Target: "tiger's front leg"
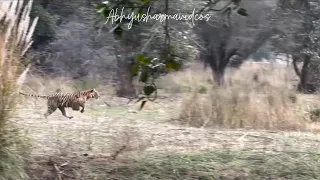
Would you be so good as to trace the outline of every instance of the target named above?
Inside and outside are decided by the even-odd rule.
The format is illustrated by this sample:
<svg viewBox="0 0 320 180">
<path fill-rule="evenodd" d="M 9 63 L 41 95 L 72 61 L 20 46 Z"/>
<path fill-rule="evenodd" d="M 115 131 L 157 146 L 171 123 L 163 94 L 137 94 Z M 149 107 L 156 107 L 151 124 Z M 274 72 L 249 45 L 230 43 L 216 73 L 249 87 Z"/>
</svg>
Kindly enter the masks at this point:
<svg viewBox="0 0 320 180">
<path fill-rule="evenodd" d="M 82 104 L 80 105 L 82 109 L 79 111 L 82 113 L 84 113 L 85 106 L 86 105 Z"/>
</svg>

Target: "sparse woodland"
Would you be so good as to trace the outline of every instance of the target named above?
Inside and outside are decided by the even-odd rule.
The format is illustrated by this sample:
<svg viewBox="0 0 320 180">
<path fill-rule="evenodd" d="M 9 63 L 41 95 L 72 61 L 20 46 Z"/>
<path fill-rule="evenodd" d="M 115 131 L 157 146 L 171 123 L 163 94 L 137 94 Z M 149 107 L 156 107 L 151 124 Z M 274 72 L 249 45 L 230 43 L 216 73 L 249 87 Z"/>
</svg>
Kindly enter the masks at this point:
<svg viewBox="0 0 320 180">
<path fill-rule="evenodd" d="M 320 142 L 320 95 L 320 1 L 312 0 L 180 0 L 176 1 L 162 0 L 111 0 L 107 1 L 87 0 L 0 0 L 0 180 L 157 180 L 180 180 L 277 179 L 320 179 Z M 100 99 L 88 99 L 84 114 L 67 108 L 67 114 L 73 115 L 74 119 L 66 119 L 58 110 L 45 119 L 47 99 L 22 96 L 19 92 L 46 95 L 62 92 L 70 92 L 93 88 L 100 92 Z M 107 20 L 112 11 L 118 9 L 117 15 L 121 15 L 121 7 L 125 15 L 133 13 L 139 18 L 144 14 L 154 15 L 160 13 L 170 15 L 181 14 L 201 14 L 211 18 L 199 20 L 178 20 L 167 18 L 162 20 L 134 21 L 130 29 L 128 20 L 117 21 Z"/>
</svg>

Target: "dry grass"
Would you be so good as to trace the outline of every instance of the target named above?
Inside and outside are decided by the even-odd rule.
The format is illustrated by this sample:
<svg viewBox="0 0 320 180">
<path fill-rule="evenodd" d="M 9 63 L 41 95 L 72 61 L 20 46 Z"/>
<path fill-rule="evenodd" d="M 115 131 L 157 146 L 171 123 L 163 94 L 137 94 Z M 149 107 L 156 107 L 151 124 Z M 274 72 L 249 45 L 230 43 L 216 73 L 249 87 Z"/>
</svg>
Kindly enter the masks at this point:
<svg viewBox="0 0 320 180">
<path fill-rule="evenodd" d="M 318 124 L 312 121 L 320 120 L 319 100 L 318 96 L 297 94 L 292 87 L 294 76 L 292 71 L 282 67 L 251 64 L 244 64 L 240 70 L 227 72 L 228 86 L 224 88 L 212 87 L 211 73 L 196 65 L 184 71 L 169 75 L 158 82 L 162 88 L 160 94 L 168 97 L 146 105 L 143 111 L 137 111 L 139 104 L 126 104 L 127 100 L 117 98 L 109 99 L 115 93 L 111 85 L 97 84 L 97 79 L 89 77 L 85 82 L 77 82 L 65 77 L 59 78 L 41 77 L 30 74 L 26 75 L 28 68 L 24 72 L 20 65 L 20 57 L 30 44 L 31 31 L 27 30 L 28 18 L 23 18 L 24 26 L 19 26 L 19 38 L 11 38 L 15 35 L 0 34 L 1 65 L 0 70 L 0 111 L 0 180 L 18 179 L 28 179 L 28 174 L 31 179 L 56 179 L 63 180 L 74 179 L 103 180 L 108 179 L 135 180 L 212 179 L 319 179 L 319 135 L 299 132 L 269 132 L 265 129 L 309 131 L 318 131 Z M 102 98 L 97 100 L 93 99 L 87 102 L 85 113 L 74 112 L 69 109 L 67 113 L 75 114 L 75 118 L 71 120 L 64 117 L 57 111 L 46 120 L 42 117 L 46 106 L 46 100 L 29 97 L 18 105 L 12 94 L 18 91 L 27 75 L 27 80 L 22 88 L 26 93 L 51 94 L 58 88 L 66 92 L 78 89 L 97 88 Z M 24 39 L 25 43 L 13 45 L 22 45 L 17 56 L 14 46 L 7 46 L 5 38 Z M 20 130 L 24 130 L 32 140 L 32 146 L 26 147 L 26 142 Z M 210 128 L 196 128 L 199 127 L 250 128 L 252 131 Z M 189 127 L 168 123 L 171 118 L 178 119 L 180 123 L 191 125 Z M 24 170 L 25 164 L 23 157 L 27 158 L 27 175 Z M 23 15 L 28 16 L 28 11 L 24 11 Z M 21 149 L 30 155 L 22 154 Z M 104 101 L 109 101 L 110 107 Z M 18 107 L 18 113 L 13 114 Z M 259 131 L 254 129 L 264 129 Z"/>
<path fill-rule="evenodd" d="M 224 179 L 320 179 L 320 172 L 316 165 L 320 162 L 319 151 L 320 143 L 319 136 L 311 133 L 291 132 L 272 132 L 264 130 L 282 130 L 315 131 L 319 129 L 318 124 L 312 121 L 312 117 L 316 119 L 320 117 L 319 98 L 314 95 L 305 95 L 297 94 L 294 90 L 295 76 L 291 70 L 282 66 L 272 65 L 262 65 L 246 63 L 237 71 L 230 70 L 227 74 L 228 86 L 224 88 L 219 88 L 213 85 L 209 71 L 205 71 L 197 64 L 186 70 L 163 77 L 158 83 L 161 89 L 159 94 L 168 98 L 161 98 L 156 102 L 147 103 L 143 111 L 137 111 L 139 104 L 126 104 L 127 100 L 115 97 L 111 100 L 114 90 L 111 85 L 95 84 L 97 80 L 88 79 L 88 83 L 76 82 L 66 77 L 58 78 L 47 78 L 29 74 L 23 90 L 28 93 L 47 94 L 53 93 L 58 87 L 67 93 L 76 89 L 97 88 L 101 94 L 101 99 L 87 101 L 85 114 L 68 110 L 67 114 L 74 114 L 75 118 L 71 120 L 64 118 L 58 110 L 50 116 L 47 121 L 43 117 L 46 104 L 46 100 L 29 97 L 19 106 L 19 115 L 14 119 L 17 125 L 29 132 L 29 136 L 33 139 L 32 152 L 28 162 L 28 173 L 31 179 L 90 179 L 102 180 L 109 179 L 135 180 L 182 179 Z M 183 126 L 167 122 L 172 118 L 177 119 L 181 123 L 190 127 Z M 230 128 L 246 128 L 252 130 L 231 130 Z M 223 131 L 212 127 L 223 127 Z M 112 107 L 105 105 L 106 100 Z"/>
<path fill-rule="evenodd" d="M 23 6 L 23 1 L 10 0 L 0 1 L 0 17 L 1 21 L 0 36 L 0 180 L 7 180 L 14 179 L 18 180 L 23 179 L 28 179 L 28 175 L 25 171 L 25 166 L 24 159 L 28 154 L 28 147 L 29 145 L 26 137 L 11 119 L 15 112 L 15 108 L 17 104 L 16 94 L 23 84 L 30 66 L 24 69 L 21 65 L 22 57 L 28 49 L 32 43 L 31 39 L 37 20 L 36 18 L 31 24 L 29 16 L 32 0 L 25 6 Z"/>
<path fill-rule="evenodd" d="M 187 141 L 193 138 L 198 141 L 202 141 L 206 138 L 201 137 L 202 132 L 197 134 L 193 131 L 187 129 L 179 130 L 168 127 L 166 132 L 161 132 L 167 136 L 172 135 L 170 131 L 175 130 L 178 136 L 165 137 L 158 137 L 162 134 L 155 134 L 155 138 L 151 140 L 152 144 L 145 143 L 143 148 L 135 148 L 124 151 L 115 159 L 105 152 L 114 152 L 114 149 L 104 150 L 105 153 L 94 153 L 94 150 L 88 150 L 85 154 L 78 151 L 64 151 L 63 153 L 34 155 L 30 160 L 29 168 L 32 179 L 54 179 L 60 176 L 63 180 L 80 179 L 95 179 L 99 180 L 110 179 L 125 179 L 132 180 L 149 179 L 154 180 L 159 179 L 163 180 L 172 179 L 219 179 L 223 180 L 230 179 L 301 179 L 318 179 L 320 176 L 320 172 L 317 165 L 319 161 L 319 143 L 316 136 L 300 134 L 289 134 L 261 132 L 225 131 L 210 132 L 210 137 L 205 144 L 203 141 L 196 146 L 193 142 L 186 143 L 179 148 L 177 144 L 181 143 L 178 137 Z M 119 141 L 116 146 L 112 143 L 114 148 L 121 144 L 128 139 L 128 135 L 122 136 L 129 129 L 124 129 L 124 133 L 120 130 L 112 137 L 114 142 Z M 177 149 L 176 151 L 163 151 L 173 140 Z M 92 148 L 101 148 L 105 146 L 96 144 L 102 138 L 92 138 L 93 142 Z M 126 146 L 134 147 L 139 141 L 130 141 Z M 138 137 L 145 136 L 145 132 L 139 132 Z M 135 130 L 135 133 L 129 135 L 134 139 L 137 135 Z M 155 146 L 160 145 L 160 141 L 164 142 L 161 147 L 155 148 Z M 204 150 L 203 145 L 211 146 Z M 191 148 L 198 149 L 197 151 L 190 151 Z"/>
<path fill-rule="evenodd" d="M 125 180 L 175 180 L 179 179 L 184 180 L 204 179 L 211 180 L 211 179 L 222 180 L 241 179 L 239 180 L 252 179 L 262 180 L 265 179 L 318 179 L 320 175 L 319 167 L 317 168 L 319 156 L 317 153 L 302 154 L 296 153 L 282 153 L 284 152 L 272 153 L 231 150 L 212 150 L 199 154 L 179 155 L 175 154 L 167 155 L 149 155 L 143 156 L 134 160 L 133 159 L 114 161 L 110 160 L 106 157 L 101 156 L 85 157 L 78 157 L 72 156 L 53 159 L 38 157 L 37 161 L 39 166 L 32 167 L 34 174 L 43 174 L 42 179 L 55 179 L 56 173 L 53 164 L 64 165 L 59 168 L 63 171 L 60 176 L 65 180 L 78 179 L 90 179 L 101 180 L 110 179 L 114 180 L 118 179 Z M 66 160 L 71 160 L 70 164 L 65 164 Z M 47 171 L 43 171 L 45 168 Z"/>
<path fill-rule="evenodd" d="M 175 89 L 180 89 L 183 95 L 183 100 L 181 104 L 181 111 L 178 120 L 185 124 L 196 127 L 215 127 L 278 130 L 319 131 L 319 126 L 311 121 L 310 110 L 317 108 L 320 104 L 318 95 L 303 95 L 295 92 L 294 84 L 297 83 L 292 67 L 286 67 L 285 65 L 269 64 L 259 64 L 247 62 L 239 70 L 229 71 L 227 75 L 228 86 L 224 87 L 218 87 L 214 86 L 209 78 L 210 72 L 195 68 L 187 70 L 186 72 L 179 72 L 171 77 L 176 85 Z M 189 95 L 184 92 L 187 88 Z"/>
<path fill-rule="evenodd" d="M 233 85 L 226 91 L 219 90 L 219 95 L 213 96 L 211 89 L 210 73 L 192 69 L 167 76 L 159 83 L 162 88 L 160 95 L 169 97 L 165 99 L 161 98 L 156 102 L 147 104 L 143 111 L 136 111 L 140 105 L 132 103 L 126 106 L 127 100 L 114 97 L 110 100 L 111 108 L 103 102 L 108 101 L 113 92 L 112 86 L 101 86 L 97 89 L 102 93 L 101 99 L 88 101 L 85 114 L 68 110 L 67 113 L 76 116 L 71 120 L 64 118 L 59 112 L 55 112 L 47 121 L 43 118 L 46 101 L 32 97 L 22 104 L 19 111 L 20 115 L 16 119 L 17 124 L 29 131 L 29 135 L 33 140 L 33 148 L 28 167 L 30 178 L 35 179 L 55 179 L 60 178 L 64 180 L 79 179 L 131 179 L 135 180 L 146 179 L 225 179 L 264 179 L 268 178 L 277 179 L 316 179 L 320 177 L 320 173 L 317 167 L 319 160 L 319 135 L 297 132 L 279 132 L 237 130 L 210 128 L 198 128 L 182 126 L 167 122 L 172 118 L 178 118 L 188 98 L 194 98 L 189 104 L 196 102 L 207 102 L 213 98 L 220 98 L 226 113 L 232 111 L 227 109 L 236 104 L 235 112 L 241 111 L 245 112 L 242 106 L 247 107 L 249 102 L 246 98 L 253 98 L 257 100 L 268 100 L 263 96 L 272 94 L 285 97 L 284 93 L 277 95 L 277 90 L 282 88 L 281 82 L 273 86 L 269 85 L 262 89 L 263 78 L 271 82 L 268 76 L 261 76 L 259 81 L 255 84 L 256 89 L 248 87 L 246 91 L 242 90 L 249 84 L 251 75 L 244 73 L 243 78 L 236 80 L 240 73 L 245 71 L 233 72 Z M 77 83 L 65 78 L 47 79 L 30 75 L 23 89 L 28 92 L 43 94 L 52 93 L 58 86 L 64 91 L 71 91 L 78 87 Z M 301 102 L 307 102 L 308 98 L 291 91 L 289 84 L 285 92 L 296 96 L 295 102 L 290 101 L 295 98 L 289 97 L 286 101 L 288 106 L 300 106 L 299 113 L 307 107 Z M 232 94 L 232 90 L 238 90 L 235 96 L 237 103 L 227 96 Z M 253 115 L 240 113 L 234 115 L 244 119 Z M 264 107 L 268 113 L 277 111 L 268 108 L 280 107 L 276 105 Z M 221 121 L 225 127 L 237 128 L 228 122 Z M 261 119 L 252 128 L 261 128 Z M 309 128 L 311 123 L 306 121 L 305 128 Z M 200 103 L 193 109 L 201 107 L 205 105 Z M 262 71 L 260 67 L 256 67 L 256 71 Z M 255 71 L 248 64 L 249 70 Z M 252 94 L 245 94 L 248 90 Z M 313 99 L 314 105 L 318 101 Z M 292 83 L 287 79 L 287 84 Z M 235 116 L 232 121 L 237 121 Z M 287 124 L 284 129 L 288 129 Z"/>
</svg>

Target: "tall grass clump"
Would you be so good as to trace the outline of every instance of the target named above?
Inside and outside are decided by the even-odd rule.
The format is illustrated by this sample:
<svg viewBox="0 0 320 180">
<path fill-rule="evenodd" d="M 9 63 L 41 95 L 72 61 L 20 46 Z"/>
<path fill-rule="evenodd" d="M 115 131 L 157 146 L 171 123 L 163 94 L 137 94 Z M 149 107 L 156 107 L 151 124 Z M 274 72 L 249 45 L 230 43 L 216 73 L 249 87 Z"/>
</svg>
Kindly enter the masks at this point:
<svg viewBox="0 0 320 180">
<path fill-rule="evenodd" d="M 0 78 L 0 180 L 13 180 L 28 179 L 24 166 L 24 155 L 26 155 L 26 149 L 27 145 L 24 137 L 19 129 L 15 125 L 12 117 L 14 113 L 14 110 L 17 104 L 17 94 L 24 81 L 30 66 L 24 69 L 21 62 L 24 55 L 32 43 L 32 35 L 38 19 L 36 17 L 31 24 L 29 16 L 33 1 L 31 0 L 26 3 L 22 0 L 6 0 L 4 1 L 0 1 Z"/>
<path fill-rule="evenodd" d="M 239 70 L 231 71 L 227 74 L 228 84 L 224 87 L 212 87 L 208 89 L 206 93 L 201 93 L 195 90 L 183 97 L 179 120 L 184 124 L 196 127 L 212 127 L 235 128 L 259 129 L 270 130 L 300 130 L 298 131 L 311 130 L 312 123 L 309 117 L 305 112 L 308 108 L 308 104 L 303 95 L 296 93 L 293 86 L 295 82 L 293 74 L 290 75 L 290 68 L 284 66 L 278 65 L 255 64 L 245 63 Z M 202 83 L 193 79 L 189 86 L 192 87 L 196 86 L 193 82 Z M 204 74 L 202 75 L 207 77 L 211 74 Z M 193 71 L 194 74 L 200 74 L 199 72 Z"/>
</svg>

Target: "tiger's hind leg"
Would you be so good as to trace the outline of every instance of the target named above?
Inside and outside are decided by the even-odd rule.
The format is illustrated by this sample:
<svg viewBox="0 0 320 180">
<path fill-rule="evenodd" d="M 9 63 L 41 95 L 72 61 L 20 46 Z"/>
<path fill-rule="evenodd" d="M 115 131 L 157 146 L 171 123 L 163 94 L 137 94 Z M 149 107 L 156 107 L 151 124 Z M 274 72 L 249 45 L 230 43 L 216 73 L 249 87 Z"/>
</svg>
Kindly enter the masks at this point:
<svg viewBox="0 0 320 180">
<path fill-rule="evenodd" d="M 74 118 L 72 117 L 74 116 L 67 116 L 66 113 L 65 108 L 61 106 L 59 107 L 58 107 L 62 114 L 64 116 L 70 119 Z"/>
<path fill-rule="evenodd" d="M 45 112 L 44 116 L 46 120 L 48 116 L 52 114 L 52 113 L 56 111 L 57 107 L 49 106 L 48 107 L 46 113 Z"/>
</svg>

